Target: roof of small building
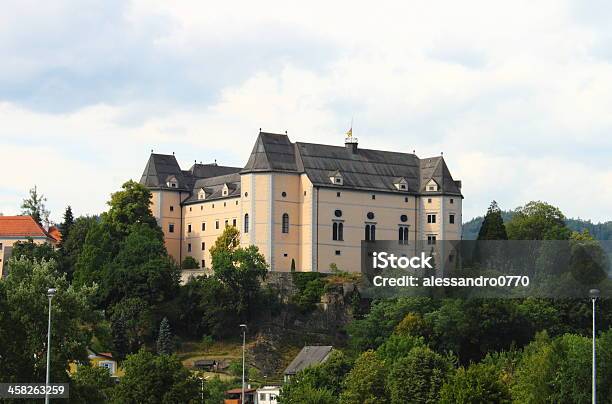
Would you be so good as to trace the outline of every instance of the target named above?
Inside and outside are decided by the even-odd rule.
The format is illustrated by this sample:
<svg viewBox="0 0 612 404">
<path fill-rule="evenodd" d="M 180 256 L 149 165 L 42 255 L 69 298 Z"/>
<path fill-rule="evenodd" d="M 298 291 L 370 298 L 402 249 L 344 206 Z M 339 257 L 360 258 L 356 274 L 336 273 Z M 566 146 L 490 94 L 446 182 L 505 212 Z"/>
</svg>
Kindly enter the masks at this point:
<svg viewBox="0 0 612 404">
<path fill-rule="evenodd" d="M 41 237 L 52 238 L 41 225 L 36 222 L 31 216 L 0 216 L 0 238 L 5 237 L 21 237 L 25 238 L 30 237 Z"/>
<path fill-rule="evenodd" d="M 51 236 L 56 242 L 60 242 L 62 238 L 62 234 L 58 227 L 54 226 L 51 226 L 48 231 L 49 236 Z"/>
<path fill-rule="evenodd" d="M 293 375 L 300 371 L 312 366 L 319 364 L 325 361 L 333 348 L 332 346 L 305 346 L 293 360 L 285 370 L 284 375 Z"/>
</svg>

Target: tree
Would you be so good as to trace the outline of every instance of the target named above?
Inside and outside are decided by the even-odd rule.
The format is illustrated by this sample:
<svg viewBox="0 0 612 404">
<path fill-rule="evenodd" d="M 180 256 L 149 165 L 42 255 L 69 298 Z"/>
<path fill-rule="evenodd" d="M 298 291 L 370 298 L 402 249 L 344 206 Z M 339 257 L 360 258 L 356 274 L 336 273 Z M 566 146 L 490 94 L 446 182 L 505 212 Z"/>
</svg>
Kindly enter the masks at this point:
<svg viewBox="0 0 612 404">
<path fill-rule="evenodd" d="M 559 209 L 547 203 L 539 201 L 533 201 L 517 209 L 511 220 L 506 223 L 506 228 L 509 240 L 567 240 L 572 232 L 565 226 L 565 217 Z"/>
<path fill-rule="evenodd" d="M 93 217 L 78 217 L 69 228 L 68 233 L 63 232 L 59 252 L 59 269 L 66 274 L 69 281 L 73 280 L 77 261 L 85 243 L 86 238 L 89 231 L 94 225 L 97 225 L 97 218 Z"/>
<path fill-rule="evenodd" d="M 124 404 L 139 403 L 186 403 L 200 398 L 200 382 L 186 369 L 175 355 L 155 355 L 142 349 L 137 353 L 129 355 L 123 364 L 125 374 L 118 385 L 114 389 L 113 396 L 111 402 Z"/>
<path fill-rule="evenodd" d="M 439 400 L 439 393 L 442 386 L 447 380 L 450 374 L 452 367 L 451 362 L 446 358 L 428 348 L 422 347 L 416 347 L 407 356 L 398 360 L 392 367 L 387 379 L 387 384 L 391 399 L 391 403 L 396 404 L 404 404 L 409 397 L 412 402 L 425 403 L 437 403 Z"/>
<path fill-rule="evenodd" d="M 347 330 L 350 336 L 349 343 L 354 350 L 361 352 L 370 349 L 375 349 L 384 343 L 387 337 L 391 335 L 396 327 L 404 318 L 409 313 L 421 314 L 432 310 L 437 303 L 428 298 L 423 298 L 407 297 L 409 298 L 387 299 L 375 301 L 370 311 L 367 316 L 361 320 L 357 320 L 352 322 L 347 325 Z"/>
<path fill-rule="evenodd" d="M 181 268 L 185 270 L 190 269 L 197 269 L 200 267 L 198 262 L 191 256 L 186 256 L 188 257 L 185 257 L 181 265 Z"/>
<path fill-rule="evenodd" d="M 37 187 L 36 185 L 29 190 L 29 197 L 23 200 L 21 207 L 23 215 L 30 215 L 39 225 L 45 224 L 49 225 L 49 218 L 50 212 L 46 209 L 45 202 L 47 201 L 46 197 L 42 194 L 38 193 Z"/>
<path fill-rule="evenodd" d="M 387 366 L 391 366 L 397 360 L 408 355 L 414 347 L 424 347 L 425 343 L 423 337 L 418 337 L 411 335 L 404 335 L 392 334 L 377 350 L 376 352 L 379 358 L 383 360 Z"/>
<path fill-rule="evenodd" d="M 84 363 L 88 360 L 86 348 L 91 339 L 90 326 L 100 320 L 100 313 L 91 309 L 90 300 L 95 292 L 95 287 L 80 287 L 69 285 L 65 277 L 57 272 L 54 261 L 37 261 L 15 257 L 10 260 L 11 270 L 6 278 L 0 279 L 0 382 L 21 382 L 25 380 L 44 380 L 46 365 L 46 350 L 48 311 L 47 289 L 51 287 L 57 288 L 57 292 L 52 302 L 53 334 L 52 332 L 51 369 L 52 380 L 59 382 L 67 382 L 68 363 L 73 361 Z"/>
<path fill-rule="evenodd" d="M 47 261 L 51 260 L 58 261 L 58 254 L 50 244 L 46 243 L 39 244 L 34 242 L 30 237 L 27 241 L 18 241 L 13 246 L 12 256 L 18 258 L 23 257 L 32 261 L 39 261 L 43 260 Z"/>
<path fill-rule="evenodd" d="M 111 324 L 111 329 L 113 342 L 114 352 L 116 357 L 121 360 L 125 358 L 130 351 L 130 344 L 127 336 L 125 320 L 119 315 Z"/>
<path fill-rule="evenodd" d="M 122 185 L 122 190 L 112 194 L 111 199 L 108 203 L 110 208 L 106 215 L 106 219 L 115 226 L 116 230 L 121 234 L 127 234 L 131 225 L 143 224 L 155 229 L 159 229 L 157 222 L 150 209 L 150 205 L 152 194 L 148 188 L 131 180 Z"/>
<path fill-rule="evenodd" d="M 572 334 L 566 334 L 551 340 L 546 333 L 540 333 L 533 342 L 526 347 L 515 372 L 511 388 L 512 396 L 515 402 L 536 403 L 545 402 L 566 403 L 591 403 L 591 342 L 590 338 Z M 612 369 L 612 331 L 608 330 L 600 335 L 597 341 L 598 356 L 597 367 L 597 375 L 608 375 Z M 612 380 L 608 377 L 598 377 L 597 383 L 598 403 L 612 396 Z"/>
<path fill-rule="evenodd" d="M 466 368 L 459 368 L 453 377 L 448 380 L 443 386 L 440 392 L 440 402 L 446 404 L 471 404 L 490 403 L 509 404 L 511 401 L 510 393 L 507 385 L 501 381 L 499 370 L 494 366 L 490 364 L 473 364 Z"/>
<path fill-rule="evenodd" d="M 496 201 L 492 201 L 492 202 L 488 209 L 478 234 L 478 240 L 507 240 L 508 238 L 502 217 L 501 211 Z"/>
<path fill-rule="evenodd" d="M 65 210 L 63 218 L 63 222 L 61 226 L 62 239 L 60 243 L 60 248 L 62 247 L 65 240 L 69 237 L 71 229 L 74 223 L 74 218 L 71 206 L 67 206 L 66 210 Z"/>
<path fill-rule="evenodd" d="M 239 247 L 239 232 L 232 226 L 227 226 L 210 251 L 214 276 L 235 293 L 236 311 L 242 320 L 248 319 L 252 308 L 258 297 L 260 290 L 260 281 L 264 279 L 267 273 L 268 267 L 265 259 L 256 246 Z"/>
<path fill-rule="evenodd" d="M 128 353 L 136 352 L 146 342 L 152 340 L 153 330 L 153 316 L 150 307 L 147 302 L 140 298 L 127 298 L 112 306 L 109 311 L 112 326 L 113 338 L 116 344 L 115 348 L 118 349 L 118 355 L 121 357 Z"/>
<path fill-rule="evenodd" d="M 165 316 L 161 321 L 157 343 L 157 350 L 158 354 L 163 354 L 170 355 L 173 351 L 173 339 L 170 328 L 170 325 L 167 318 Z"/>
<path fill-rule="evenodd" d="M 344 381 L 344 389 L 340 397 L 340 403 L 345 404 L 371 404 L 388 401 L 384 382 L 387 372 L 384 361 L 379 358 L 374 351 L 367 351 L 362 353 L 355 363 L 353 369 L 349 372 Z"/>
<path fill-rule="evenodd" d="M 279 403 L 289 403 L 316 402 L 310 395 L 328 403 L 337 403 L 335 398 L 340 395 L 345 377 L 351 369 L 353 363 L 340 351 L 333 350 L 329 357 L 324 363 L 304 369 L 294 376 L 288 383 L 283 386 Z"/>
<path fill-rule="evenodd" d="M 282 390 L 278 402 L 281 404 L 336 404 L 336 400 L 331 392 L 328 390 L 320 388 L 314 388 L 307 384 L 302 385 L 288 384 Z"/>
<path fill-rule="evenodd" d="M 70 388 L 70 402 L 82 404 L 100 404 L 107 403 L 112 393 L 115 383 L 107 369 L 103 367 L 86 365 L 79 365 L 75 374 L 72 377 Z"/>
</svg>

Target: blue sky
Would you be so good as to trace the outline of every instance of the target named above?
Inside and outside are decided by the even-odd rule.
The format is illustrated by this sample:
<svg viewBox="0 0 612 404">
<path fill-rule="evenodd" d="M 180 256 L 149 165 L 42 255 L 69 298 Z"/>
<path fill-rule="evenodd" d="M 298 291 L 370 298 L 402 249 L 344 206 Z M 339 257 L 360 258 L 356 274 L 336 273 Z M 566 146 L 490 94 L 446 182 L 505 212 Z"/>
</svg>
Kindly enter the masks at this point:
<svg viewBox="0 0 612 404">
<path fill-rule="evenodd" d="M 0 97 L 0 213 L 18 214 L 20 202 L 34 183 L 47 196 L 53 219 L 60 220 L 64 207 L 70 203 L 77 214 L 100 213 L 112 192 L 128 179 L 139 179 L 150 151 L 175 154 L 186 168 L 195 160 L 243 166 L 260 127 L 267 131 L 288 132 L 291 140 L 340 144 L 352 118 L 361 147 L 413 151 L 423 158 L 443 153 L 455 178 L 463 181 L 465 219 L 483 213 L 493 198 L 506 210 L 533 200 L 544 200 L 559 206 L 568 216 L 610 221 L 612 201 L 612 112 L 612 35 L 610 6 L 605 1 L 419 2 L 380 2 L 361 5 L 354 2 L 285 2 L 127 1 L 8 1 L 0 15 Z"/>
</svg>

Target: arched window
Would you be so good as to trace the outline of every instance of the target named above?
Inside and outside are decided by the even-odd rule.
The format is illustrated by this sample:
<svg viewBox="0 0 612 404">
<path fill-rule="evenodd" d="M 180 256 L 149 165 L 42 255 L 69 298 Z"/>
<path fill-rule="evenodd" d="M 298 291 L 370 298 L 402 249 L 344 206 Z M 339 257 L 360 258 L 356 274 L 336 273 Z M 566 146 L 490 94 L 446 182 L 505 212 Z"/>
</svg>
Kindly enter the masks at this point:
<svg viewBox="0 0 612 404">
<path fill-rule="evenodd" d="M 248 233 L 249 231 L 249 217 L 248 213 L 244 215 L 244 233 Z"/>
<path fill-rule="evenodd" d="M 400 226 L 399 229 L 399 234 L 398 239 L 401 245 L 402 244 L 407 244 L 408 242 L 408 226 Z"/>
<path fill-rule="evenodd" d="M 373 224 L 371 225 L 370 226 L 370 239 L 371 241 L 375 241 L 376 240 L 376 236 L 375 234 L 376 230 L 376 226 Z"/>
<path fill-rule="evenodd" d="M 341 222 L 333 222 L 332 229 L 332 240 L 337 241 L 343 241 L 343 223 Z"/>
<path fill-rule="evenodd" d="M 286 213 L 284 213 L 282 217 L 282 233 L 288 233 L 289 231 L 289 215 Z"/>
<path fill-rule="evenodd" d="M 365 227 L 365 241 L 370 241 L 370 234 L 371 236 L 370 230 L 370 226 L 368 223 Z"/>
</svg>

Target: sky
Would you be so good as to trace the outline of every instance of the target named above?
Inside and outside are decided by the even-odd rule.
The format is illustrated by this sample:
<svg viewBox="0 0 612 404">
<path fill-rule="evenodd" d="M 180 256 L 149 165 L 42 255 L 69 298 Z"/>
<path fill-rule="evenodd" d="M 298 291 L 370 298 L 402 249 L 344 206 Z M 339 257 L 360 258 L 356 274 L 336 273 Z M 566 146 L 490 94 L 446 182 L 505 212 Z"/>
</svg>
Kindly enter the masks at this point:
<svg viewBox="0 0 612 404">
<path fill-rule="evenodd" d="M 492 199 L 504 209 L 513 209 L 532 200 L 543 200 L 560 207 L 567 216 L 602 221 L 612 220 L 612 5 L 605 1 L 397 1 L 219 2 L 197 1 L 53 1 L 3 0 L 0 28 L 0 213 L 19 214 L 21 202 L 34 184 L 46 196 L 52 219 L 59 222 L 67 204 L 78 216 L 106 211 L 106 200 L 128 179 L 139 180 L 151 150 L 175 155 L 185 170 L 195 161 L 244 166 L 259 130 L 289 134 L 290 140 L 341 145 L 351 121 L 361 148 L 415 152 L 420 158 L 443 154 L 454 178 L 463 181 L 464 220 L 484 213 Z"/>
</svg>

